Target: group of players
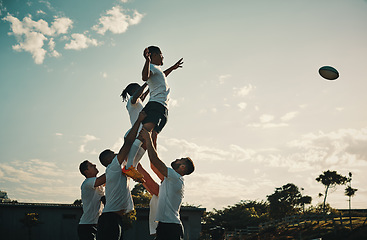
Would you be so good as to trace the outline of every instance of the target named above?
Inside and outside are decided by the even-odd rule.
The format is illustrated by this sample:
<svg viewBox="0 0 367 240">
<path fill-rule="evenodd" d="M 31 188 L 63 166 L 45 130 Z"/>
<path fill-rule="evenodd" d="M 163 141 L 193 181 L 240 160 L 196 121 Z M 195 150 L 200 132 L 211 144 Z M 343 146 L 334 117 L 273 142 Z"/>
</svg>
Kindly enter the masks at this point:
<svg viewBox="0 0 367 240">
<path fill-rule="evenodd" d="M 157 136 L 166 124 L 168 116 L 168 104 L 170 89 L 165 78 L 173 71 L 182 67 L 183 62 L 182 58 L 167 70 L 162 71 L 163 57 L 161 50 L 155 46 L 150 46 L 143 51 L 145 62 L 142 72 L 142 79 L 145 83 L 141 86 L 136 83 L 129 84 L 121 94 L 123 101 L 127 101 L 127 108 L 132 126 L 125 136 L 123 145 L 117 154 L 109 149 L 104 150 L 99 156 L 100 163 L 106 167 L 106 172 L 97 178 L 98 171 L 96 165 L 86 160 L 81 163 L 79 167 L 80 171 L 86 178 L 81 186 L 81 194 L 83 206 L 83 212 L 78 227 L 78 235 L 80 240 L 123 240 L 123 224 L 122 217 L 134 209 L 134 206 L 129 186 L 130 178 L 142 184 L 151 194 L 149 222 L 150 234 L 155 236 L 155 240 L 183 240 L 184 232 L 179 213 L 183 198 L 184 186 L 183 176 L 191 174 L 195 168 L 192 160 L 188 157 L 177 159 L 168 167 L 159 157 L 157 153 Z M 147 150 L 151 168 L 162 182 L 156 183 L 139 162 Z M 143 107 L 143 102 L 148 94 L 150 95 L 148 103 Z M 148 85 L 148 90 L 145 90 Z"/>
</svg>

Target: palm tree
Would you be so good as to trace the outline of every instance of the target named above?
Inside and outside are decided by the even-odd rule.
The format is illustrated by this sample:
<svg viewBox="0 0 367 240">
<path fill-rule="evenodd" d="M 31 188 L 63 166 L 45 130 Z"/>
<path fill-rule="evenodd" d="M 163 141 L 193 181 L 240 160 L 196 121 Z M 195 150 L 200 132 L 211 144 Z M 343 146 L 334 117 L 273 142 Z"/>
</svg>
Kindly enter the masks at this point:
<svg viewBox="0 0 367 240">
<path fill-rule="evenodd" d="M 352 188 L 351 184 L 352 178 L 352 174 L 353 173 L 349 172 L 349 179 L 348 177 L 349 186 L 346 187 L 345 191 L 345 195 L 349 197 L 349 210 L 350 226 L 352 230 L 352 226 L 351 211 L 351 199 L 355 194 L 358 189 Z"/>
</svg>

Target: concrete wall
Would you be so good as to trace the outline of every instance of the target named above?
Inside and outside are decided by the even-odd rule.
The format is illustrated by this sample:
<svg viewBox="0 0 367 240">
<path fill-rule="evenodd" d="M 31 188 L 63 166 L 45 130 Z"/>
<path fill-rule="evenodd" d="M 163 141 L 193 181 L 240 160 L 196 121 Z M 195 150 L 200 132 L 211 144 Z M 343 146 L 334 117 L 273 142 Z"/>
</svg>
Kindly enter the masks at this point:
<svg viewBox="0 0 367 240">
<path fill-rule="evenodd" d="M 77 233 L 77 226 L 83 210 L 80 206 L 61 204 L 37 204 L 15 203 L 0 203 L 0 239 L 13 240 L 22 240 L 26 239 L 33 240 L 78 240 Z M 201 228 L 201 216 L 205 209 L 201 208 L 187 208 L 183 207 L 180 212 L 185 231 L 185 240 L 195 240 L 199 239 Z M 137 208 L 137 221 L 134 222 L 132 228 L 125 231 L 125 239 L 130 240 L 144 240 L 155 239 L 149 236 L 148 218 L 149 208 Z M 38 213 L 40 223 L 30 228 L 25 226 L 21 220 L 24 219 L 27 213 Z"/>
</svg>

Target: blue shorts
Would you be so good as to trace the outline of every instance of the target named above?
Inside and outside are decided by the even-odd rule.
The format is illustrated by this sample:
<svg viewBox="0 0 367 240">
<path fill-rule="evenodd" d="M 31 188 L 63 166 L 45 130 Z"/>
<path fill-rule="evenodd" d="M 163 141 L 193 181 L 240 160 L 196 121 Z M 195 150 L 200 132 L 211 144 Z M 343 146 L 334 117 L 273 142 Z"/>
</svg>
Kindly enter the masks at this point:
<svg viewBox="0 0 367 240">
<path fill-rule="evenodd" d="M 153 123 L 156 125 L 155 126 L 154 130 L 158 133 L 160 133 L 163 128 L 166 124 L 168 119 L 168 109 L 161 104 L 157 102 L 148 102 L 144 108 L 141 110 L 144 111 L 147 115 L 147 117 L 143 120 L 142 124 L 149 123 Z"/>
</svg>

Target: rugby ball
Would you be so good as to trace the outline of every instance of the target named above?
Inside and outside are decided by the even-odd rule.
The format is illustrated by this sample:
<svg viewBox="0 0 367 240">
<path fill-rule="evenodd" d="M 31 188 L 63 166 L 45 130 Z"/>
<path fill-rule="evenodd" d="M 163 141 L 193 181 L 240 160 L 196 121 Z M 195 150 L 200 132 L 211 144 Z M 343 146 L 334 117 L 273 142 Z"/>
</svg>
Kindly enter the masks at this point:
<svg viewBox="0 0 367 240">
<path fill-rule="evenodd" d="M 336 80 L 339 76 L 339 72 L 334 68 L 330 66 L 324 66 L 319 69 L 319 74 L 324 78 L 328 80 Z"/>
</svg>

